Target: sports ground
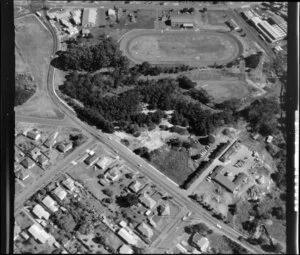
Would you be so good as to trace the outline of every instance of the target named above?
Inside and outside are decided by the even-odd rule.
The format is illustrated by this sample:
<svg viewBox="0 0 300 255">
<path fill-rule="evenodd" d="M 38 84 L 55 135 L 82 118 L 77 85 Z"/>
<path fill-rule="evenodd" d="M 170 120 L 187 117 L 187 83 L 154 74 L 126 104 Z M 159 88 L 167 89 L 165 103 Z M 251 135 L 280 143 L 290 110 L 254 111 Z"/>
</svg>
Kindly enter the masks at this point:
<svg viewBox="0 0 300 255">
<path fill-rule="evenodd" d="M 120 42 L 120 48 L 127 57 L 135 63 L 141 63 L 145 61 L 154 64 L 185 64 L 195 66 L 204 66 L 216 64 L 219 65 L 228 63 L 238 57 L 242 52 L 242 44 L 234 37 L 227 33 L 208 30 L 192 31 L 173 31 L 135 30 L 127 33 Z"/>
</svg>

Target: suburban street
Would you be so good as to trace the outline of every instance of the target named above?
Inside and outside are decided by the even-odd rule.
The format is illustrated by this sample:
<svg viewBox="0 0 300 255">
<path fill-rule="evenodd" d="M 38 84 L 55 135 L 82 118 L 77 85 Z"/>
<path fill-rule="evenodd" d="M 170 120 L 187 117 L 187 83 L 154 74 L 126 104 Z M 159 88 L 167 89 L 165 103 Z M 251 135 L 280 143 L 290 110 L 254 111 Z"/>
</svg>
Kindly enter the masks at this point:
<svg viewBox="0 0 300 255">
<path fill-rule="evenodd" d="M 116 152 L 126 163 L 131 169 L 137 169 L 150 179 L 157 185 L 170 194 L 176 202 L 180 203 L 186 209 L 201 218 L 203 222 L 213 226 L 217 224 L 221 225 L 223 234 L 227 236 L 247 249 L 252 253 L 262 253 L 261 249 L 238 240 L 240 233 L 213 217 L 206 211 L 187 197 L 188 194 L 185 190 L 179 189 L 177 185 L 168 179 L 160 172 L 141 158 L 135 154 L 122 144 L 109 136 L 79 120 L 71 109 L 64 104 L 54 91 L 53 83 L 54 77 L 54 68 L 50 65 L 47 82 L 47 87 L 49 95 L 54 104 L 58 107 L 60 111 L 64 113 L 75 125 L 90 134 L 94 139 L 103 144 L 111 150 Z M 47 172 L 44 176 L 35 183 L 35 185 L 25 192 L 15 200 L 16 211 L 19 210 L 22 203 L 40 188 L 64 172 L 68 171 L 68 164 L 78 156 L 77 155 L 93 145 L 94 141 L 90 141 L 78 148 L 61 162 L 60 163 L 55 170 Z M 90 7 L 95 6 L 99 7 L 99 3 L 89 3 L 83 4 L 82 2 L 74 3 L 76 2 L 67 3 L 63 2 L 55 3 L 49 1 L 48 3 L 52 6 L 77 7 L 84 7 L 85 5 Z M 54 42 L 54 48 L 53 52 L 56 52 L 59 42 L 53 29 L 47 20 L 43 18 L 43 22 L 47 27 L 53 36 Z M 30 119 L 40 123 L 53 123 L 53 120 L 37 119 Z M 105 3 L 105 8 L 113 7 L 114 3 Z M 178 220 L 163 232 L 163 233 L 170 231 Z M 25 117 L 21 116 L 20 117 L 16 116 L 17 120 L 24 120 Z M 243 27 L 249 36 L 250 34 L 254 37 L 247 29 Z M 138 8 L 137 3 L 133 8 Z M 178 8 L 185 7 L 182 5 L 178 6 Z M 125 5 L 127 9 L 131 5 Z M 153 6 L 149 4 L 149 8 L 153 8 Z M 142 5 L 143 8 L 148 5 Z M 100 4 L 104 6 L 104 2 Z M 164 7 L 169 8 L 169 6 L 165 6 Z"/>
</svg>

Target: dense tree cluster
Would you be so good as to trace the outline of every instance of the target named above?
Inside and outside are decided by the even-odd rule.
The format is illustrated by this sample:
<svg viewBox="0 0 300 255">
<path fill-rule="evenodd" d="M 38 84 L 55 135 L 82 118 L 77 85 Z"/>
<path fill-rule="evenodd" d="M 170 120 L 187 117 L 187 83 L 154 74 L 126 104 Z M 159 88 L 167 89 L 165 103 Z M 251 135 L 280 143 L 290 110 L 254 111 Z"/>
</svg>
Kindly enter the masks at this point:
<svg viewBox="0 0 300 255">
<path fill-rule="evenodd" d="M 258 132 L 262 135 L 264 136 L 271 135 L 276 131 L 277 123 L 278 125 L 277 117 L 276 115 L 280 112 L 280 108 L 279 104 L 276 100 L 275 98 L 262 98 L 264 99 L 259 99 L 254 101 L 250 106 L 243 111 L 243 115 L 249 123 L 253 131 L 254 132 Z"/>
<path fill-rule="evenodd" d="M 228 146 L 229 146 L 230 142 L 229 139 L 228 141 L 224 143 L 220 143 L 210 155 L 210 157 L 209 155 L 210 159 L 213 159 L 211 160 L 218 158 L 223 153 L 225 148 Z"/>
<path fill-rule="evenodd" d="M 212 96 L 209 95 L 206 90 L 202 89 L 203 88 L 196 89 L 192 88 L 194 89 L 190 89 L 186 94 L 188 95 L 195 100 L 196 100 L 204 104 L 207 104 L 212 102 L 213 100 Z"/>
<path fill-rule="evenodd" d="M 191 235 L 192 234 L 198 233 L 202 235 L 202 236 L 206 236 L 207 234 L 211 234 L 213 232 L 206 224 L 202 223 L 197 223 L 199 224 L 189 225 L 184 228 L 185 232 Z"/>
<path fill-rule="evenodd" d="M 256 53 L 251 55 L 245 58 L 245 66 L 249 68 L 255 69 L 258 65 L 262 56 L 262 52 L 258 52 Z"/>
<path fill-rule="evenodd" d="M 105 67 L 112 67 L 126 71 L 128 67 L 129 62 L 127 58 L 123 56 L 116 41 L 109 37 L 102 35 L 99 38 L 99 42 L 95 45 L 91 45 L 79 44 L 78 40 L 69 41 L 66 51 L 58 51 L 56 54 L 59 56 L 53 60 L 52 63 L 55 66 L 65 71 L 70 70 L 82 70 L 86 71 L 93 72 Z"/>
<path fill-rule="evenodd" d="M 212 160 L 208 160 L 210 161 L 202 161 L 195 171 L 191 173 L 181 186 L 181 188 L 186 189 L 188 189 L 197 178 L 209 167 L 212 162 Z"/>
<path fill-rule="evenodd" d="M 130 194 L 128 194 L 124 196 L 120 196 L 116 197 L 116 202 L 120 207 L 124 207 L 125 208 L 130 207 L 134 205 L 137 205 L 139 202 L 138 196 L 134 194 L 128 193 Z"/>
<path fill-rule="evenodd" d="M 28 74 L 22 74 L 24 73 L 20 74 L 16 74 L 15 81 L 15 101 L 14 105 L 17 106 L 24 104 L 30 97 L 32 97 L 36 90 L 36 85 L 33 81 L 32 77 Z"/>
<path fill-rule="evenodd" d="M 192 70 L 193 68 L 186 65 L 167 66 L 163 66 L 153 65 L 146 61 L 141 64 L 138 64 L 134 66 L 130 69 L 131 72 L 144 75 L 146 76 L 148 75 L 152 76 L 156 76 L 162 73 L 175 73 L 187 71 Z"/>
</svg>

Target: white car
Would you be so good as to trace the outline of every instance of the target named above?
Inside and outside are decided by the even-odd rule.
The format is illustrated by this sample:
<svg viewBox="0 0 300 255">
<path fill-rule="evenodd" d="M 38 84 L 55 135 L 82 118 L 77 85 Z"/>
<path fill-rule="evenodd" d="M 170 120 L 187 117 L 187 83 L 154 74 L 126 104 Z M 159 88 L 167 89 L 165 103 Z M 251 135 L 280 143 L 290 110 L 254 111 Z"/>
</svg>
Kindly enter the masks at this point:
<svg viewBox="0 0 300 255">
<path fill-rule="evenodd" d="M 217 224 L 216 223 L 217 228 L 222 229 L 221 225 Z"/>
<path fill-rule="evenodd" d="M 112 140 L 112 138 L 110 137 L 107 138 L 110 140 Z"/>
<path fill-rule="evenodd" d="M 140 164 L 138 164 L 138 167 L 142 167 L 142 165 Z"/>
</svg>

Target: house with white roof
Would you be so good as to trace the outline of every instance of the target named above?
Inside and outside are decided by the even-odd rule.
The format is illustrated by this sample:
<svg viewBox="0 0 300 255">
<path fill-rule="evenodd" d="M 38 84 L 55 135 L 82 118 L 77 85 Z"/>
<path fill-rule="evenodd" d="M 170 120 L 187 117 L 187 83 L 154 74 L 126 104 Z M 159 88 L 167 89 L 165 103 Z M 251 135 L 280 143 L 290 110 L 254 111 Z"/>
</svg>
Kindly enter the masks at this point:
<svg viewBox="0 0 300 255">
<path fill-rule="evenodd" d="M 43 244 L 47 242 L 47 241 L 50 237 L 50 235 L 41 227 L 35 223 L 35 224 L 32 225 L 28 230 L 29 233 L 38 241 Z"/>
<path fill-rule="evenodd" d="M 138 236 L 132 232 L 131 234 L 127 229 L 123 228 L 120 229 L 120 230 L 116 232 L 123 240 L 127 243 L 131 245 L 137 245 L 140 240 Z"/>
<path fill-rule="evenodd" d="M 72 192 L 73 192 L 76 187 L 75 188 L 75 183 L 73 179 L 69 177 L 70 178 L 65 179 L 67 180 L 62 181 L 62 184 L 68 189 Z"/>
<path fill-rule="evenodd" d="M 145 193 L 143 195 L 142 193 L 139 197 L 140 202 L 146 207 L 149 209 L 151 209 L 156 205 L 156 201 L 151 198 L 150 196 Z"/>
<path fill-rule="evenodd" d="M 37 204 L 38 205 L 35 205 L 32 211 L 32 213 L 38 217 L 39 219 L 43 219 L 42 218 L 46 220 L 48 220 L 50 216 L 50 215 L 41 205 Z"/>
<path fill-rule="evenodd" d="M 151 238 L 153 235 L 153 231 L 147 224 L 143 222 L 144 223 L 139 224 L 136 229 L 137 229 L 137 231 L 145 237 L 147 238 Z"/>
<path fill-rule="evenodd" d="M 118 250 L 120 254 L 132 254 L 134 253 L 132 249 L 129 245 L 125 245 L 125 244 L 121 246 L 120 246 Z"/>
<path fill-rule="evenodd" d="M 142 189 L 143 185 L 139 182 L 136 180 L 132 182 L 128 187 L 132 192 L 136 193 L 140 190 Z"/>
<path fill-rule="evenodd" d="M 67 192 L 60 186 L 56 188 L 53 192 L 61 201 L 64 200 L 67 195 Z"/>
<path fill-rule="evenodd" d="M 54 200 L 53 200 L 49 195 L 45 197 L 42 201 L 42 202 L 51 212 L 55 212 L 58 211 L 59 207 L 58 209 L 57 202 Z"/>
</svg>

